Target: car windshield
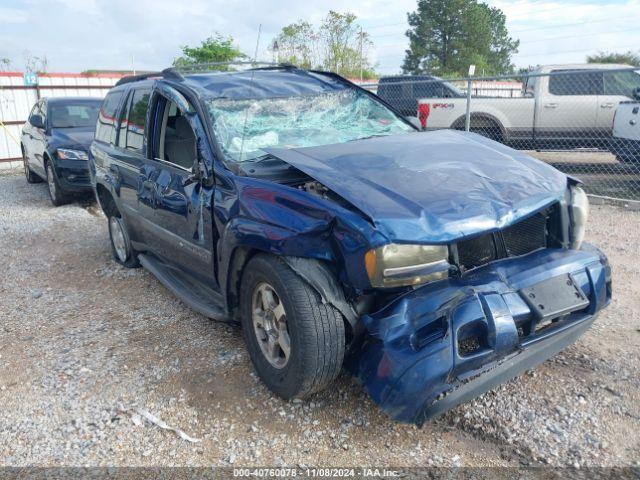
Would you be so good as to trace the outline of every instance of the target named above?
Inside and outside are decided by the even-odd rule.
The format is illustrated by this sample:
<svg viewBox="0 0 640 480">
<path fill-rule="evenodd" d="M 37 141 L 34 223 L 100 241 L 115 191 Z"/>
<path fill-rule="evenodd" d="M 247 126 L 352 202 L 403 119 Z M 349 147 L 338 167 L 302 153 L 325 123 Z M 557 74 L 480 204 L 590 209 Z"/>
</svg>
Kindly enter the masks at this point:
<svg viewBox="0 0 640 480">
<path fill-rule="evenodd" d="M 413 131 L 413 129 L 387 108 L 363 92 L 348 89 L 339 91 L 308 96 L 244 100 L 223 98 L 209 100 L 208 105 L 214 132 L 227 158 L 236 162 L 252 160 L 266 155 L 264 149 L 275 147 L 285 148 L 308 147 L 340 143 L 377 136 L 382 136 Z"/>
<path fill-rule="evenodd" d="M 50 110 L 51 127 L 56 128 L 95 127 L 97 120 L 100 104 L 99 100 L 98 102 L 88 102 L 69 104 L 50 104 Z"/>
</svg>

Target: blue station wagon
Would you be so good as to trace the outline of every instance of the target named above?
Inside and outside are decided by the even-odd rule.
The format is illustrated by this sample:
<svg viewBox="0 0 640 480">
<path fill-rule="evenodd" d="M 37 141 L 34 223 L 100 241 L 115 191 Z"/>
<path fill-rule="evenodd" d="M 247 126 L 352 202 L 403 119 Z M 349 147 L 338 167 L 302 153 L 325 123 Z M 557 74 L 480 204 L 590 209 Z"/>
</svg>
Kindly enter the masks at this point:
<svg viewBox="0 0 640 480">
<path fill-rule="evenodd" d="M 394 419 L 418 424 L 472 398 L 552 356 L 584 333 L 611 299 L 611 271 L 605 255 L 584 241 L 589 202 L 578 181 L 537 160 L 473 133 L 447 131 L 420 132 L 381 99 L 337 75 L 282 65 L 237 71 L 185 74 L 173 69 L 122 79 L 103 100 L 90 153 L 90 173 L 97 198 L 107 218 L 114 259 L 126 267 L 144 266 L 187 305 L 210 318 L 241 323 L 250 358 L 261 380 L 283 399 L 303 398 L 328 387 L 344 366 L 357 377 L 371 397 Z"/>
</svg>

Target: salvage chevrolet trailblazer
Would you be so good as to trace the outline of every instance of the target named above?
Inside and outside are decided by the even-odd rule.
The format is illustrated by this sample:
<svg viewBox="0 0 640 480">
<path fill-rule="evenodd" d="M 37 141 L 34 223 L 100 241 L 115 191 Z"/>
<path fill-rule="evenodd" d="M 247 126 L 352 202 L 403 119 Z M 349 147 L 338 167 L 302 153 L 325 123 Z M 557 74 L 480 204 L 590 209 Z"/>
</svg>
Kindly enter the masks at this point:
<svg viewBox="0 0 640 480">
<path fill-rule="evenodd" d="M 603 253 L 583 242 L 589 201 L 576 180 L 528 156 L 476 134 L 451 131 L 420 132 L 377 97 L 333 73 L 307 71 L 284 65 L 214 73 L 183 74 L 173 70 L 122 79 L 106 96 L 99 114 L 95 140 L 90 149 L 90 171 L 96 195 L 106 216 L 115 260 L 128 267 L 144 266 L 188 305 L 211 318 L 240 322 L 252 362 L 264 384 L 284 399 L 305 397 L 330 385 L 344 365 L 357 377 L 374 400 L 393 418 L 418 424 L 481 393 L 550 357 L 584 333 L 611 298 L 611 271 Z"/>
</svg>

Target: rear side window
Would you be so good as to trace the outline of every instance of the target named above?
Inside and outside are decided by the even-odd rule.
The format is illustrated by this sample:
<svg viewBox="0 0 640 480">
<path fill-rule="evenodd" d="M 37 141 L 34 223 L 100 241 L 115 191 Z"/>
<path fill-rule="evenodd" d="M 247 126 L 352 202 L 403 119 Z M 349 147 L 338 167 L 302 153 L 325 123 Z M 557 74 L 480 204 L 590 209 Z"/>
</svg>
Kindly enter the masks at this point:
<svg viewBox="0 0 640 480">
<path fill-rule="evenodd" d="M 562 70 L 553 70 L 549 79 L 549 92 L 554 95 L 564 96 L 595 95 L 602 95 L 603 87 L 602 73 L 594 72 L 586 72 Z"/>
<path fill-rule="evenodd" d="M 116 139 L 116 116 L 117 110 L 123 95 L 123 91 L 109 92 L 103 102 L 98 117 L 95 138 L 100 141 L 111 144 L 114 144 Z"/>
<path fill-rule="evenodd" d="M 135 152 L 142 153 L 144 136 L 146 125 L 146 119 L 149 102 L 150 93 L 150 89 L 135 89 L 132 101 L 129 109 L 127 123 L 126 146 L 127 149 Z"/>
</svg>

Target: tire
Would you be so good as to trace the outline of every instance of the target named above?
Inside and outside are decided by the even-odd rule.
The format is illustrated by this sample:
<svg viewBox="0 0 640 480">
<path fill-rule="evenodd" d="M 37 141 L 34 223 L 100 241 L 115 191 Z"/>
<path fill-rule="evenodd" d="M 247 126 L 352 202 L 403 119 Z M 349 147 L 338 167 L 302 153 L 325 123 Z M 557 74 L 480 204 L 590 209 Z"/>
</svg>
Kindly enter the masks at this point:
<svg viewBox="0 0 640 480">
<path fill-rule="evenodd" d="M 322 390 L 332 383 L 340 372 L 345 355 L 345 329 L 342 316 L 333 306 L 322 302 L 316 291 L 301 279 L 279 258 L 264 254 L 259 254 L 250 260 L 244 270 L 241 283 L 240 310 L 244 337 L 251 360 L 259 376 L 269 389 L 284 399 L 303 398 Z M 277 355 L 267 355 L 269 344 L 267 331 L 277 331 L 278 340 Z M 289 355 L 285 353 L 283 331 L 289 340 Z M 264 305 L 265 298 L 271 306 L 271 317 Z M 262 321 L 262 328 L 257 326 Z"/>
<path fill-rule="evenodd" d="M 490 119 L 479 117 L 481 118 L 473 118 L 472 116 L 470 124 L 470 131 L 478 134 L 495 141 L 502 143 L 503 139 L 502 131 L 499 125 L 494 121 Z M 458 122 L 454 128 L 458 130 L 464 130 L 465 126 L 464 119 L 462 122 Z"/>
<path fill-rule="evenodd" d="M 45 166 L 46 172 L 46 178 L 49 194 L 50 199 L 52 204 L 57 207 L 65 204 L 69 203 L 70 199 L 67 194 L 66 195 L 59 183 L 52 166 L 51 162 L 47 162 Z"/>
<path fill-rule="evenodd" d="M 42 179 L 29 168 L 28 160 L 26 156 L 23 148 L 21 148 L 22 154 L 23 163 L 24 171 L 26 179 L 29 184 L 41 183 Z"/>
<path fill-rule="evenodd" d="M 117 211 L 109 214 L 108 219 L 109 236 L 112 250 L 112 254 L 116 262 L 128 268 L 138 268 L 140 265 L 137 252 L 133 248 L 131 244 L 130 238 L 126 224 Z"/>
</svg>

